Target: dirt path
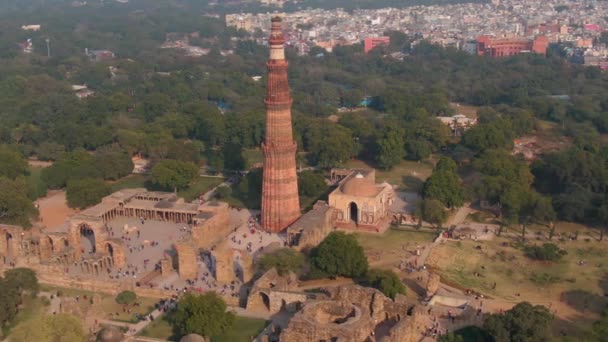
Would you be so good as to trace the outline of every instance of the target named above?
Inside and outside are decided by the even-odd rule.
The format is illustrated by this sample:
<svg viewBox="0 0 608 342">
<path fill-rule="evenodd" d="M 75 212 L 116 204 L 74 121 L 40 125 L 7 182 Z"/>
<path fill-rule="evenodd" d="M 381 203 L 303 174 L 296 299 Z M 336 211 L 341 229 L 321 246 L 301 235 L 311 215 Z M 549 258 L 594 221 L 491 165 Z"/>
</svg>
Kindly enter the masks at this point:
<svg viewBox="0 0 608 342">
<path fill-rule="evenodd" d="M 63 224 L 70 216 L 74 215 L 77 211 L 68 207 L 67 204 L 65 191 L 59 190 L 54 191 L 50 191 L 46 197 L 39 199 L 35 202 L 39 207 L 40 217 L 43 227 L 50 228 Z"/>
<path fill-rule="evenodd" d="M 446 227 L 450 227 L 453 225 L 458 225 L 465 221 L 466 217 L 472 212 L 472 210 L 469 203 L 466 203 L 465 205 L 459 208 L 455 214 L 448 219 L 445 225 Z"/>
</svg>

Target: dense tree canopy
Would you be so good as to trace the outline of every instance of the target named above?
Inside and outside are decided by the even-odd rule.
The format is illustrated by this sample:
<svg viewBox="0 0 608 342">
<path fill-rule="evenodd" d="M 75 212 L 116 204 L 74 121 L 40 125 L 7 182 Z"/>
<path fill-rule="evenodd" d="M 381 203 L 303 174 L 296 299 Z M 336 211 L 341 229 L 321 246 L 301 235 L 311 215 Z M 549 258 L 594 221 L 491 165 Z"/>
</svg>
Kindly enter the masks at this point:
<svg viewBox="0 0 608 342">
<path fill-rule="evenodd" d="M 310 258 L 310 262 L 312 267 L 320 271 L 326 275 L 333 276 L 358 277 L 362 276 L 367 272 L 368 266 L 368 262 L 363 250 L 354 236 L 341 232 L 332 232 L 315 248 L 311 251 Z"/>
<path fill-rule="evenodd" d="M 66 198 L 69 207 L 74 208 L 83 209 L 97 204 L 101 202 L 102 198 L 108 195 L 112 192 L 110 186 L 100 179 L 90 178 L 86 178 L 82 179 L 70 180 L 67 185 L 66 192 Z"/>
<path fill-rule="evenodd" d="M 298 188 L 300 196 L 304 196 L 308 197 L 313 198 L 319 197 L 327 191 L 328 187 L 322 174 L 307 170 L 302 172 L 298 173 Z"/>
<path fill-rule="evenodd" d="M 446 158 L 442 158 L 436 166 L 431 176 L 425 181 L 423 192 L 425 198 L 438 200 L 445 206 L 450 208 L 462 206 L 464 202 L 464 191 L 457 173 L 457 168 L 456 164 L 452 159 Z"/>
<path fill-rule="evenodd" d="M 37 319 L 31 319 L 20 324 L 15 328 L 10 337 L 11 341 L 20 342 L 40 341 L 41 342 L 81 342 L 85 340 L 86 336 L 82 323 L 77 317 L 67 314 L 57 314 L 55 315 L 47 315 Z"/>
<path fill-rule="evenodd" d="M 280 249 L 274 252 L 268 254 L 264 254 L 257 262 L 256 265 L 260 271 L 264 272 L 274 267 L 280 275 L 284 275 L 290 272 L 297 274 L 301 273 L 306 263 L 306 259 L 304 255 L 291 249 L 286 248 L 284 249 Z"/>
<path fill-rule="evenodd" d="M 390 270 L 386 270 L 372 269 L 366 274 L 364 284 L 375 288 L 379 290 L 384 294 L 389 297 L 393 299 L 399 294 L 405 294 L 407 289 L 397 274 Z"/>
<path fill-rule="evenodd" d="M 168 191 L 171 191 L 175 189 L 185 189 L 193 179 L 199 175 L 199 168 L 193 163 L 174 160 L 163 160 L 154 166 L 151 171 L 150 181 L 161 189 Z"/>
<path fill-rule="evenodd" d="M 484 329 L 493 337 L 496 342 L 502 342 L 519 341 L 523 342 L 544 341 L 552 341 L 551 328 L 551 324 L 553 320 L 553 316 L 548 309 L 543 306 L 538 305 L 534 306 L 527 302 L 523 302 L 518 304 L 511 309 L 502 314 L 492 314 L 484 321 Z"/>
<path fill-rule="evenodd" d="M 227 307 L 223 299 L 214 292 L 208 292 L 202 295 L 198 295 L 187 293 L 181 297 L 177 305 L 176 311 L 172 318 L 175 327 L 179 335 L 182 336 L 189 334 L 196 334 L 208 337 L 219 335 L 231 328 L 235 317 L 233 313 L 226 311 Z"/>
</svg>

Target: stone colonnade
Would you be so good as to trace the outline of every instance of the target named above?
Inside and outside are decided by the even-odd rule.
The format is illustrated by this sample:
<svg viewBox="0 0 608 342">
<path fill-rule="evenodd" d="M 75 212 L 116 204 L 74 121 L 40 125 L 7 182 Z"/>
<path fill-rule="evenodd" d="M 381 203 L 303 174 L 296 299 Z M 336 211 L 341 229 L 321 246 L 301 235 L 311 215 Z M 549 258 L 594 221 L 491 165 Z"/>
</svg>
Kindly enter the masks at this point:
<svg viewBox="0 0 608 342">
<path fill-rule="evenodd" d="M 162 221 L 171 221 L 177 223 L 184 223 L 188 224 L 192 222 L 194 218 L 198 213 L 190 211 L 186 212 L 182 212 L 171 210 L 154 209 L 142 208 L 124 208 L 124 216 L 130 217 L 134 217 L 146 219 L 150 219 Z"/>
<path fill-rule="evenodd" d="M 76 265 L 79 265 L 82 272 L 93 275 L 97 276 L 106 271 L 114 266 L 114 263 L 111 256 L 103 256 L 95 260 L 93 259 L 86 259 L 80 262 L 76 263 Z"/>
</svg>

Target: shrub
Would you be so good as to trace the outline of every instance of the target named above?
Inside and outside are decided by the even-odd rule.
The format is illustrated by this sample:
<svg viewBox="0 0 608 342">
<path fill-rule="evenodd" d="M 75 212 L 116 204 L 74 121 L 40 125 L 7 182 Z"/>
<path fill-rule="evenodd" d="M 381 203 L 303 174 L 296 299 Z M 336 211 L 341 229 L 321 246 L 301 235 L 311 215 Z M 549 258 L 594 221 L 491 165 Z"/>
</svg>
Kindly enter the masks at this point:
<svg viewBox="0 0 608 342">
<path fill-rule="evenodd" d="M 130 304 L 134 303 L 136 299 L 137 298 L 135 293 L 131 291 L 123 291 L 117 295 L 115 301 L 119 304 L 127 305 Z"/>
<path fill-rule="evenodd" d="M 397 294 L 406 294 L 406 288 L 402 282 L 399 278 L 397 274 L 392 271 L 388 270 L 382 270 L 372 269 L 367 273 L 365 278 L 362 283 L 367 286 L 375 288 L 379 290 L 384 294 L 394 300 Z"/>
<path fill-rule="evenodd" d="M 560 249 L 557 245 L 550 243 L 546 243 L 541 246 L 535 245 L 524 246 L 524 252 L 526 256 L 530 258 L 535 260 L 546 261 L 558 261 L 568 253 L 564 250 Z"/>
</svg>

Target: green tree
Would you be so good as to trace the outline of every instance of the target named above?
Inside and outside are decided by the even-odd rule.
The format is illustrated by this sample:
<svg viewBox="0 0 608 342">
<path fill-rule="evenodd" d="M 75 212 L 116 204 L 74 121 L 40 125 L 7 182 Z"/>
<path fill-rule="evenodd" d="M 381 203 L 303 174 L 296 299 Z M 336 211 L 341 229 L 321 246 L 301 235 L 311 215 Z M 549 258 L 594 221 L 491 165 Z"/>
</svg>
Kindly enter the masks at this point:
<svg viewBox="0 0 608 342">
<path fill-rule="evenodd" d="M 85 151 L 80 150 L 63 154 L 52 166 L 43 169 L 41 177 L 50 188 L 53 189 L 62 188 L 66 186 L 68 181 L 71 180 L 86 178 L 101 178 L 103 173 L 97 168 L 94 157 Z"/>
<path fill-rule="evenodd" d="M 452 332 L 445 335 L 440 335 L 438 338 L 438 342 L 463 342 L 465 341 L 463 337 Z"/>
<path fill-rule="evenodd" d="M 194 163 L 171 160 L 163 160 L 156 164 L 151 171 L 150 181 L 155 185 L 164 190 L 185 189 L 193 179 L 199 175 L 199 169 Z"/>
<path fill-rule="evenodd" d="M 260 271 L 264 272 L 274 267 L 280 275 L 284 275 L 290 272 L 297 274 L 301 273 L 306 263 L 305 256 L 301 253 L 288 248 L 283 248 L 268 254 L 264 254 L 257 262 L 256 265 Z"/>
<path fill-rule="evenodd" d="M 568 253 L 561 249 L 556 245 L 552 243 L 545 243 L 541 246 L 535 245 L 526 246 L 524 249 L 525 255 L 530 258 L 535 260 L 546 261 L 558 261 Z"/>
<path fill-rule="evenodd" d="M 179 335 L 182 336 L 189 334 L 196 334 L 207 337 L 219 335 L 223 333 L 232 327 L 235 317 L 234 313 L 226 311 L 227 307 L 225 301 L 214 292 L 208 292 L 202 295 L 195 295 L 191 293 L 187 293 L 181 297 L 177 305 L 176 311 L 173 317 L 173 323 Z"/>
<path fill-rule="evenodd" d="M 131 291 L 122 291 L 116 296 L 115 301 L 119 304 L 127 305 L 132 304 L 136 301 L 137 297 L 135 293 Z"/>
<path fill-rule="evenodd" d="M 117 180 L 130 174 L 133 170 L 134 166 L 130 156 L 123 151 L 113 148 L 106 148 L 98 151 L 95 156 L 95 165 L 100 172 L 103 178 L 107 180 Z"/>
<path fill-rule="evenodd" d="M 404 130 L 395 123 L 394 125 L 387 125 L 376 139 L 375 143 L 376 155 L 376 161 L 381 168 L 386 169 L 390 169 L 399 164 L 405 155 L 404 144 Z"/>
<path fill-rule="evenodd" d="M 18 312 L 19 306 L 21 302 L 21 294 L 19 290 L 11 283 L 7 282 L 3 279 L 0 279 L 0 327 L 4 327 L 4 325 L 8 323 L 14 319 Z"/>
<path fill-rule="evenodd" d="M 20 324 L 15 328 L 10 336 L 11 341 L 20 342 L 29 342 L 33 341 L 44 342 L 81 342 L 85 340 L 86 336 L 83 325 L 79 319 L 69 314 L 44 315 L 41 319 L 31 319 Z"/>
<path fill-rule="evenodd" d="M 0 177 L 5 177 L 13 180 L 19 176 L 27 174 L 28 169 L 28 165 L 26 160 L 22 156 L 19 152 L 9 146 L 5 145 L 0 145 Z"/>
<path fill-rule="evenodd" d="M 229 186 L 222 185 L 218 187 L 215 192 L 215 197 L 221 200 L 222 199 L 226 199 L 230 197 L 232 193 L 232 188 Z"/>
<path fill-rule="evenodd" d="M 63 145 L 53 142 L 42 142 L 36 149 L 36 155 L 39 160 L 48 161 L 54 161 L 58 159 L 65 152 L 65 148 Z"/>
<path fill-rule="evenodd" d="M 23 178 L 14 181 L 4 177 L 0 177 L 0 200 L 0 223 L 18 225 L 28 228 L 31 227 L 31 219 L 35 218 L 38 214 L 37 210 L 34 206 L 32 202 L 27 196 L 28 193 L 26 184 Z"/>
<path fill-rule="evenodd" d="M 394 272 L 389 270 L 371 269 L 366 273 L 364 282 L 362 283 L 366 285 L 377 289 L 387 296 L 393 299 L 399 294 L 406 294 L 406 288 L 401 280 L 398 275 Z"/>
<path fill-rule="evenodd" d="M 527 302 L 523 302 L 518 304 L 511 309 L 502 314 L 492 314 L 484 321 L 484 329 L 493 337 L 496 342 L 509 342 L 513 341 L 532 342 L 552 341 L 551 328 L 551 324 L 553 320 L 553 316 L 546 307 L 538 305 L 534 306 Z"/>
<path fill-rule="evenodd" d="M 315 248 L 311 251 L 310 260 L 312 267 L 327 275 L 332 276 L 358 277 L 362 276 L 367 272 L 368 266 L 368 262 L 362 247 L 359 244 L 354 235 L 349 235 L 343 232 L 332 232 Z"/>
<path fill-rule="evenodd" d="M 39 285 L 37 277 L 35 273 L 32 269 L 26 268 L 16 268 L 6 271 L 5 274 L 4 281 L 11 286 L 15 288 L 20 292 L 25 291 L 35 294 L 39 291 Z"/>
<path fill-rule="evenodd" d="M 464 202 L 464 191 L 458 175 L 456 171 L 456 164 L 451 158 L 442 158 L 437 165 L 431 176 L 425 182 L 423 190 L 424 197 L 430 199 L 435 199 L 441 201 L 444 206 L 451 208 L 462 206 Z"/>
<path fill-rule="evenodd" d="M 322 174 L 313 171 L 307 170 L 298 174 L 298 188 L 300 196 L 304 196 L 312 198 L 315 198 L 320 196 L 327 191 L 328 187 Z"/>
<path fill-rule="evenodd" d="M 419 202 L 420 210 L 419 210 L 422 220 L 426 221 L 440 228 L 447 218 L 447 213 L 444 206 L 439 200 L 431 199 L 425 199 Z"/>
<path fill-rule="evenodd" d="M 69 207 L 83 209 L 97 204 L 101 202 L 102 198 L 110 194 L 111 192 L 111 187 L 102 180 L 94 178 L 87 178 L 81 179 L 70 180 L 67 185 L 66 194 L 67 202 Z"/>
<path fill-rule="evenodd" d="M 600 319 L 594 322 L 592 326 L 592 335 L 595 341 L 604 342 L 608 341 L 608 308 L 605 308 L 602 313 Z"/>
</svg>

